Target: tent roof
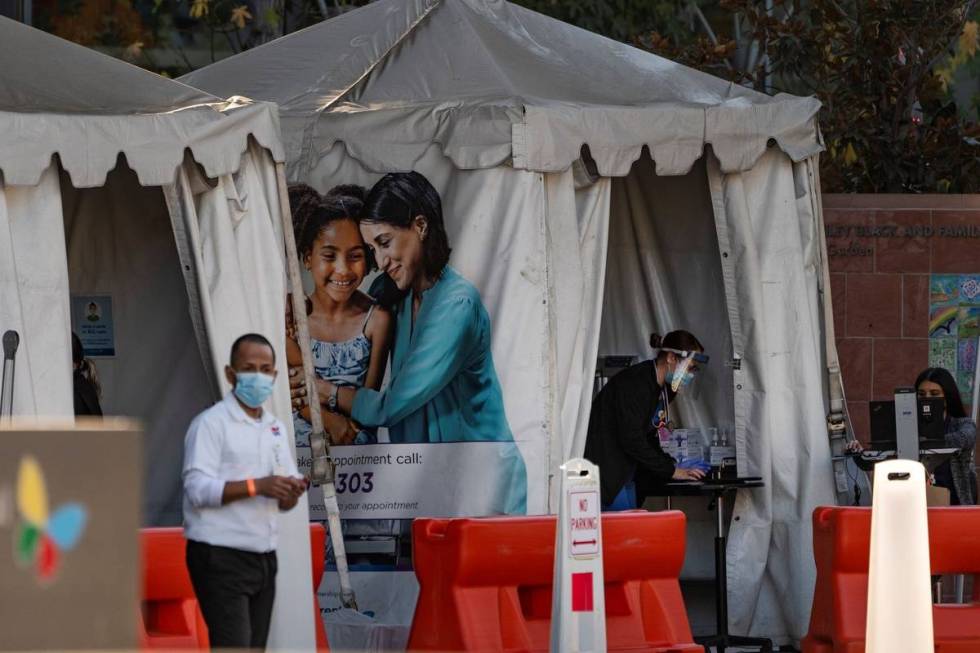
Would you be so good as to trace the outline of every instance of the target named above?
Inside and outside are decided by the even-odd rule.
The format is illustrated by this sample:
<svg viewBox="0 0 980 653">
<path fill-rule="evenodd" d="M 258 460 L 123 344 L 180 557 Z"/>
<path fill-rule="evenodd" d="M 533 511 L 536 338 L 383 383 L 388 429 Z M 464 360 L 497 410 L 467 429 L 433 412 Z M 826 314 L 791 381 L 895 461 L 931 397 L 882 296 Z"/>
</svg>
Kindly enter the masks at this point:
<svg viewBox="0 0 980 653">
<path fill-rule="evenodd" d="M 226 102 L 211 95 L 0 16 L 0 158 L 0 171 L 6 184 L 36 185 L 56 152 L 76 187 L 101 186 L 122 152 L 145 186 L 171 183 L 187 149 L 212 177 L 237 171 L 250 134 L 279 160 L 284 160 L 275 106 L 238 99 Z"/>
<path fill-rule="evenodd" d="M 500 0 L 378 0 L 367 6 L 186 75 L 181 80 L 222 96 L 238 94 L 279 103 L 291 166 L 309 167 L 336 142 L 342 140 L 350 153 L 374 170 L 409 169 L 431 143 L 439 143 L 450 158 L 461 168 L 490 167 L 509 160 L 515 167 L 544 171 L 565 170 L 580 154 L 581 144 L 588 144 L 602 174 L 623 175 L 647 144 L 662 174 L 686 172 L 710 142 L 725 171 L 749 169 L 772 138 L 796 161 L 820 151 L 815 117 L 820 105 L 816 99 L 785 95 L 767 96 Z"/>
</svg>

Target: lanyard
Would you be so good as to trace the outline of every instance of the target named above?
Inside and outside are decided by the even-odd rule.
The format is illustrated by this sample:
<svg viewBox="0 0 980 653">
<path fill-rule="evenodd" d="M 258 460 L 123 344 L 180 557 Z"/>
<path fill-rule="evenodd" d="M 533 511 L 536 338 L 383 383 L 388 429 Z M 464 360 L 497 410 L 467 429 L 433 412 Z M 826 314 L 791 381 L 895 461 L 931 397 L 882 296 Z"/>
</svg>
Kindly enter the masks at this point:
<svg viewBox="0 0 980 653">
<path fill-rule="evenodd" d="M 669 413 L 668 393 L 665 385 L 660 386 L 660 401 L 658 405 L 662 404 L 663 408 L 663 420 L 655 424 L 656 429 L 666 428 L 670 422 Z M 655 383 L 657 382 L 656 375 L 656 366 L 653 371 Z M 655 413 L 656 411 L 657 406 L 655 406 Z"/>
</svg>

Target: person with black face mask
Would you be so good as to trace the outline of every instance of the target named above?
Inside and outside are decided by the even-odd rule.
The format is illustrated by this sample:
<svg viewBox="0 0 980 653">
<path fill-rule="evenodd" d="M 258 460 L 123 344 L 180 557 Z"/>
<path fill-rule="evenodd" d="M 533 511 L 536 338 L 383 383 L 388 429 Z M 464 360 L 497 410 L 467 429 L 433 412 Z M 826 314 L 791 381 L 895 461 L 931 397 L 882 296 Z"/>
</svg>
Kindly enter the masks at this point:
<svg viewBox="0 0 980 653">
<path fill-rule="evenodd" d="M 661 339 L 656 333 L 651 336 L 651 345 L 657 352 L 655 358 L 630 367 L 611 378 L 593 400 L 584 456 L 599 467 L 601 499 L 604 509 L 628 509 L 638 507 L 634 478 L 640 469 L 655 482 L 665 483 L 670 480 L 700 480 L 704 473 L 696 469 L 681 469 L 660 446 L 660 432 L 671 427 L 669 405 L 677 394 L 692 381 L 700 366 L 707 362 L 703 347 L 696 337 L 687 331 L 676 330 Z"/>
<path fill-rule="evenodd" d="M 100 404 L 101 388 L 94 363 L 84 355 L 84 349 L 81 341 L 76 334 L 72 333 L 73 382 L 74 412 L 76 416 L 102 416 L 103 412 Z"/>
</svg>

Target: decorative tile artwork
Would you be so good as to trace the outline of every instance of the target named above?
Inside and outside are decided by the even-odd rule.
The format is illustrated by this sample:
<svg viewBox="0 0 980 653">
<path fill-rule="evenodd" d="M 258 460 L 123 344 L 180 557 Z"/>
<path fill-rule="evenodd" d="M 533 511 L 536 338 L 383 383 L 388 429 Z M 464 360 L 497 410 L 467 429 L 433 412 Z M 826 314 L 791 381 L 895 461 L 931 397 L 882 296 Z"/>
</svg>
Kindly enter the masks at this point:
<svg viewBox="0 0 980 653">
<path fill-rule="evenodd" d="M 947 368 L 957 380 L 964 404 L 970 404 L 972 400 L 973 383 L 977 354 L 978 339 L 980 335 L 980 275 L 932 274 L 930 280 L 929 366 Z"/>
</svg>

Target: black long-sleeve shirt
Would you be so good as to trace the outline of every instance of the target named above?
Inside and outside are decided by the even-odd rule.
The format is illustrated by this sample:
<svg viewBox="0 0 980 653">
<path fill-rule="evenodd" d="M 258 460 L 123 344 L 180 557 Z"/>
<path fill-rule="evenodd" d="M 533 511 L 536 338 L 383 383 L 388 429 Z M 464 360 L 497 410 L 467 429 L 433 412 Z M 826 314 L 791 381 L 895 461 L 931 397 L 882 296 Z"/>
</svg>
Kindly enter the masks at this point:
<svg viewBox="0 0 980 653">
<path fill-rule="evenodd" d="M 661 391 L 657 381 L 654 361 L 645 361 L 624 370 L 612 377 L 595 398 L 592 404 L 584 456 L 599 467 L 602 504 L 610 504 L 639 466 L 645 468 L 657 481 L 668 482 L 675 470 L 675 461 L 662 450 L 652 420 Z"/>
<path fill-rule="evenodd" d="M 102 416 L 103 414 L 100 404 L 97 390 L 94 384 L 80 372 L 75 371 L 73 377 L 74 411 L 76 416 L 90 415 L 93 416 Z"/>
</svg>

